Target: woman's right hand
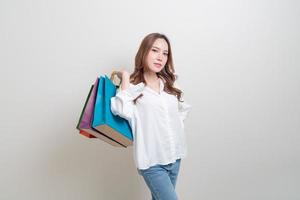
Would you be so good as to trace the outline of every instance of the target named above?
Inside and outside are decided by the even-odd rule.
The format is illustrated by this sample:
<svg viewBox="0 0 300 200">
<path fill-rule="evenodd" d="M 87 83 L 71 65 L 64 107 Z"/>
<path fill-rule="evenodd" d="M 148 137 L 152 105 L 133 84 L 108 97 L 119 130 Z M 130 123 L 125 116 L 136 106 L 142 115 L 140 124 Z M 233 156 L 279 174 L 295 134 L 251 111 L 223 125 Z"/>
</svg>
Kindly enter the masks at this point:
<svg viewBox="0 0 300 200">
<path fill-rule="evenodd" d="M 129 79 L 130 75 L 128 71 L 124 69 L 121 70 L 117 72 L 119 73 L 117 73 L 119 78 L 120 78 L 121 80 L 126 79 L 124 80 Z"/>
</svg>

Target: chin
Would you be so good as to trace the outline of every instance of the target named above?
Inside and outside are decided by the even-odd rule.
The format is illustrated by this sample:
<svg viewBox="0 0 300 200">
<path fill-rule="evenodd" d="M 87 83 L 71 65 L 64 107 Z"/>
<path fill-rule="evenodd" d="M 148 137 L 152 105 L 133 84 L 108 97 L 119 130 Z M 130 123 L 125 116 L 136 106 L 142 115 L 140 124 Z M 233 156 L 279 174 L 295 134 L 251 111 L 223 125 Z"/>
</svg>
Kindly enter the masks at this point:
<svg viewBox="0 0 300 200">
<path fill-rule="evenodd" d="M 151 69 L 151 71 L 157 73 L 161 71 L 163 69 L 159 69 L 155 68 L 156 69 Z"/>
<path fill-rule="evenodd" d="M 164 68 L 162 67 L 160 68 L 155 68 L 154 71 L 159 72 Z"/>
</svg>

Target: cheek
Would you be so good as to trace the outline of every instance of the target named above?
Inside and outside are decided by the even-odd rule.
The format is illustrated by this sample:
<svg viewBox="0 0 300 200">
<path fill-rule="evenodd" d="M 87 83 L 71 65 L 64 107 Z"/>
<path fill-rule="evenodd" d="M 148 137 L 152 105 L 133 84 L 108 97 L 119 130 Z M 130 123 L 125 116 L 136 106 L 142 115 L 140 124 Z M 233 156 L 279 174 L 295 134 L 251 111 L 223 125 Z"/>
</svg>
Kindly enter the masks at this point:
<svg viewBox="0 0 300 200">
<path fill-rule="evenodd" d="M 152 61 L 154 59 L 154 55 L 151 53 L 149 53 L 147 57 L 147 58 L 148 61 Z"/>
<path fill-rule="evenodd" d="M 146 58 L 146 62 L 150 62 L 149 61 L 151 58 L 150 54 L 148 54 Z"/>
<path fill-rule="evenodd" d="M 164 63 L 166 64 L 168 60 L 168 57 L 164 57 Z"/>
</svg>

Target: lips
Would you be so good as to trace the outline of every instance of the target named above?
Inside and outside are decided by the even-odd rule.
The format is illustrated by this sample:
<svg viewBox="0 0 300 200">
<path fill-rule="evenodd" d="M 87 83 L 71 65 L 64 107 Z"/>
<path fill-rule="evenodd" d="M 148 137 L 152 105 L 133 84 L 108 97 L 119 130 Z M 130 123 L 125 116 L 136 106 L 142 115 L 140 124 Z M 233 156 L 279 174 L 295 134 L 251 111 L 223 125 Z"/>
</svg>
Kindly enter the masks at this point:
<svg viewBox="0 0 300 200">
<path fill-rule="evenodd" d="M 157 67 L 161 67 L 163 65 L 159 63 L 155 63 L 153 64 Z"/>
</svg>

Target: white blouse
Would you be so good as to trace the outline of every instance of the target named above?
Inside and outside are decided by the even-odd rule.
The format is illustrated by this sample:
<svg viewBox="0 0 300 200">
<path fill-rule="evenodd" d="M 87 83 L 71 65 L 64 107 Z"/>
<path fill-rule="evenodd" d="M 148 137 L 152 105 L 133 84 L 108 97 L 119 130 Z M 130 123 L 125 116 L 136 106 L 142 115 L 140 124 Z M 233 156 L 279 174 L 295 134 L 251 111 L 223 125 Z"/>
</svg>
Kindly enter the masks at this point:
<svg viewBox="0 0 300 200">
<path fill-rule="evenodd" d="M 115 96 L 111 98 L 111 109 L 112 113 L 126 119 L 129 123 L 132 129 L 133 137 L 133 146 L 134 160 L 135 164 L 138 169 L 146 169 L 154 165 L 159 164 L 165 165 L 176 161 L 177 159 L 186 157 L 187 151 L 186 140 L 184 130 L 184 122 L 192 106 L 184 102 L 179 102 L 175 96 L 169 94 L 164 91 L 164 80 L 160 78 L 160 88 L 159 93 L 147 86 L 142 82 L 136 85 L 130 83 L 129 87 L 124 90 L 118 88 Z M 138 99 L 134 105 L 133 100 L 141 94 L 143 92 L 143 96 Z"/>
</svg>

